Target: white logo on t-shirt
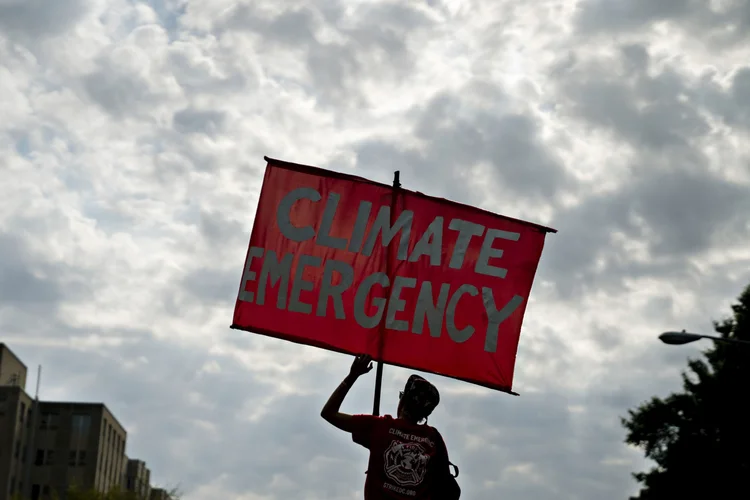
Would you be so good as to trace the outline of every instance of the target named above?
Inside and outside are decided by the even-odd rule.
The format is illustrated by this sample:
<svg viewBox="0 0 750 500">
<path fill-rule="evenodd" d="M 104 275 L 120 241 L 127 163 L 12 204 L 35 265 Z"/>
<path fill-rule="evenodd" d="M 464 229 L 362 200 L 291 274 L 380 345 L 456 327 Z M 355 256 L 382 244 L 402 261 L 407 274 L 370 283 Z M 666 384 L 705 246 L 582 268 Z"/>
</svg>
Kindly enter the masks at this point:
<svg viewBox="0 0 750 500">
<path fill-rule="evenodd" d="M 425 451 L 421 444 L 412 442 L 404 442 L 394 439 L 384 453 L 384 469 L 386 476 L 400 485 L 405 486 L 416 486 L 422 483 L 427 473 L 427 465 L 430 457 Z"/>
</svg>

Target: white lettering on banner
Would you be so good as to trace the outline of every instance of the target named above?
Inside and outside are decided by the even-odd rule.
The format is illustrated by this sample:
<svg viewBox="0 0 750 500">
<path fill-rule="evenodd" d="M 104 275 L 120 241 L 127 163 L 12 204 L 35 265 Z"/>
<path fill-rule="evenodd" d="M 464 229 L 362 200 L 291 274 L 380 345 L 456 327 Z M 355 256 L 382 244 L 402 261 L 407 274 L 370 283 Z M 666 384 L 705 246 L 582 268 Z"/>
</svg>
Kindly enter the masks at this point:
<svg viewBox="0 0 750 500">
<path fill-rule="evenodd" d="M 462 329 L 458 329 L 455 323 L 455 314 L 458 302 L 462 295 L 467 294 L 473 297 L 479 294 L 475 286 L 468 284 L 462 284 L 449 300 L 446 312 L 446 328 L 451 339 L 457 343 L 462 343 L 467 341 L 474 334 L 474 327 L 468 325 Z"/>
<path fill-rule="evenodd" d="M 321 197 L 320 193 L 316 190 L 312 188 L 306 188 L 302 187 L 294 190 L 290 192 L 282 199 L 277 208 L 277 224 L 280 230 L 285 237 L 293 241 L 302 242 L 311 239 L 316 235 L 313 226 L 297 227 L 292 224 L 290 215 L 293 207 L 296 202 L 302 199 L 308 199 L 314 202 L 320 201 Z"/>
<path fill-rule="evenodd" d="M 422 334 L 426 321 L 431 337 L 440 337 L 444 323 L 449 336 L 456 343 L 464 343 L 476 333 L 473 325 L 456 325 L 456 312 L 460 301 L 481 300 L 488 319 L 483 349 L 487 352 L 497 352 L 499 326 L 522 304 L 524 299 L 517 295 L 498 309 L 491 287 L 483 287 L 481 292 L 472 284 L 463 284 L 452 291 L 449 283 L 440 283 L 438 297 L 433 296 L 435 287 L 431 281 L 422 281 L 420 285 L 416 278 L 396 276 L 392 284 L 385 273 L 376 272 L 364 277 L 355 292 L 352 313 L 356 322 L 363 328 L 374 329 L 385 319 L 385 326 L 390 329 Z M 313 311 L 314 303 L 316 316 L 326 316 L 329 302 L 333 301 L 334 317 L 340 320 L 346 319 L 347 312 L 344 307 L 342 294 L 352 286 L 354 275 L 352 267 L 347 263 L 331 259 L 322 264 L 321 258 L 304 254 L 299 255 L 293 279 L 292 274 L 293 255 L 288 253 L 279 259 L 275 252 L 258 247 L 250 247 L 248 265 L 244 272 L 239 300 L 264 305 L 267 293 L 274 293 L 270 288 L 276 288 L 276 309 L 310 315 Z M 414 289 L 419 286 L 413 317 L 409 318 L 398 317 L 406 308 L 406 300 L 401 297 L 403 289 Z M 305 278 L 305 269 L 310 268 L 319 268 L 323 265 L 322 284 L 316 292 L 313 282 Z M 263 258 L 260 274 L 250 271 L 252 260 Z M 385 296 L 367 298 L 376 287 L 383 290 Z M 246 290 L 248 282 L 257 282 L 255 293 Z M 334 273 L 340 276 L 339 282 L 334 285 Z M 312 295 L 318 293 L 317 299 Z"/>
<path fill-rule="evenodd" d="M 391 225 L 391 206 L 385 205 L 381 206 L 368 234 L 367 226 L 372 210 L 372 203 L 367 201 L 360 202 L 356 219 L 350 235 L 331 235 L 341 197 L 338 193 L 330 191 L 323 210 L 318 231 L 311 225 L 298 227 L 293 224 L 291 215 L 297 202 L 306 199 L 316 203 L 321 202 L 323 196 L 316 190 L 307 186 L 293 190 L 286 194 L 277 207 L 276 216 L 277 226 L 284 237 L 296 242 L 303 242 L 314 238 L 317 245 L 333 249 L 360 252 L 365 256 L 371 256 L 379 239 L 383 247 L 387 247 L 395 237 L 399 236 L 397 259 L 401 261 L 417 262 L 423 258 L 428 259 L 430 266 L 440 267 L 443 254 L 450 254 L 449 269 L 461 269 L 472 238 L 484 235 L 480 252 L 475 264 L 474 273 L 505 279 L 507 269 L 490 265 L 490 258 L 500 259 L 504 250 L 492 247 L 496 239 L 514 242 L 519 241 L 520 233 L 487 228 L 482 225 L 460 219 L 451 219 L 448 224 L 449 230 L 458 232 L 455 244 L 449 253 L 443 249 L 444 219 L 440 216 L 435 217 L 423 234 L 419 236 L 410 256 L 408 252 L 414 217 L 414 213 L 409 210 L 402 211 Z"/>
<path fill-rule="evenodd" d="M 355 319 L 360 326 L 364 328 L 373 328 L 379 324 L 382 318 L 386 300 L 385 298 L 376 297 L 372 299 L 372 305 L 377 306 L 377 312 L 369 317 L 365 311 L 365 302 L 368 295 L 373 286 L 377 284 L 384 288 L 390 286 L 390 281 L 385 273 L 378 272 L 370 275 L 363 279 L 362 282 L 355 295 L 354 304 L 354 313 Z"/>
<path fill-rule="evenodd" d="M 449 291 L 450 291 L 450 284 L 444 283 L 440 286 L 440 291 L 437 300 L 433 300 L 432 283 L 428 281 L 424 281 L 420 290 L 415 310 L 414 323 L 412 329 L 413 333 L 420 334 L 422 333 L 425 317 L 427 319 L 431 336 L 438 337 L 442 330 L 443 318 Z"/>
<path fill-rule="evenodd" d="M 492 288 L 484 286 L 479 290 L 472 284 L 419 282 L 415 277 L 395 276 L 392 281 L 384 272 L 375 272 L 363 278 L 354 293 L 353 308 L 349 312 L 344 307 L 343 294 L 353 286 L 355 270 L 346 262 L 302 254 L 297 258 L 296 269 L 292 269 L 294 254 L 277 255 L 276 251 L 250 247 L 239 296 L 240 301 L 264 305 L 267 293 L 276 293 L 276 309 L 308 315 L 327 316 L 332 307 L 335 319 L 344 320 L 349 313 L 362 328 L 372 329 L 384 322 L 385 328 L 422 334 L 426 326 L 433 338 L 441 336 L 444 325 L 450 339 L 457 343 L 464 343 L 476 334 L 476 327 L 470 324 L 457 324 L 457 311 L 464 302 L 481 300 L 487 319 L 487 325 L 484 335 L 484 351 L 497 352 L 499 326 L 523 304 L 524 297 L 515 294 L 506 304 L 496 304 Z M 492 264 L 491 260 L 502 259 L 504 250 L 493 246 L 496 240 L 504 240 L 508 245 L 518 241 L 521 233 L 499 230 L 461 219 L 444 220 L 443 216 L 436 216 L 421 235 L 414 235 L 415 247 L 409 252 L 415 213 L 404 209 L 393 222 L 389 204 L 379 206 L 374 222 L 368 227 L 374 205 L 368 201 L 360 202 L 350 234 L 335 233 L 337 213 L 340 207 L 341 194 L 330 191 L 325 201 L 319 191 L 308 186 L 290 190 L 280 201 L 276 211 L 276 223 L 282 235 L 293 242 L 313 241 L 317 246 L 356 253 L 369 257 L 374 253 L 378 242 L 386 249 L 398 236 L 396 259 L 413 263 L 423 262 L 433 267 L 440 267 L 445 259 L 449 269 L 458 270 L 463 268 L 472 239 L 483 238 L 480 250 L 474 261 L 475 274 L 505 279 L 509 270 Z M 292 222 L 300 200 L 307 200 L 314 204 L 325 203 L 318 222 L 297 226 Z M 402 296 L 405 289 L 418 289 L 412 318 L 403 317 L 408 303 Z M 457 233 L 452 248 L 444 248 L 446 230 Z M 311 282 L 309 269 L 318 269 L 322 266 L 322 279 L 317 283 Z M 256 259 L 262 259 L 259 273 L 251 270 Z M 254 292 L 246 290 L 248 282 L 258 283 Z"/>
<path fill-rule="evenodd" d="M 417 281 L 415 278 L 411 278 L 400 276 L 395 276 L 394 283 L 388 304 L 388 308 L 386 318 L 386 327 L 392 330 L 401 331 L 407 331 L 409 328 L 409 323 L 404 320 L 397 320 L 395 317 L 398 312 L 402 312 L 406 305 L 406 301 L 400 298 L 400 293 L 403 288 L 415 288 Z"/>
<path fill-rule="evenodd" d="M 265 299 L 265 293 L 267 286 L 267 282 L 270 274 L 271 282 L 271 286 L 275 286 L 281 280 L 277 301 L 277 308 L 285 310 L 287 293 L 289 283 L 292 258 L 292 254 L 286 254 L 280 262 L 277 260 L 275 251 L 271 250 L 267 252 L 263 262 L 259 283 L 256 303 L 263 306 Z M 263 253 L 263 248 L 254 251 L 252 247 L 250 250 L 251 255 L 258 253 Z"/>
<path fill-rule="evenodd" d="M 322 261 L 320 257 L 312 256 L 303 254 L 299 256 L 295 273 L 295 279 L 293 283 L 288 311 L 306 314 L 310 314 L 312 310 L 312 305 L 307 303 L 302 302 L 300 296 L 302 291 L 314 291 L 314 283 L 304 279 L 304 275 L 305 267 L 319 267 Z"/>
<path fill-rule="evenodd" d="M 243 272 L 242 287 L 239 293 L 239 299 L 246 302 L 253 302 L 254 298 L 254 293 L 245 290 L 245 284 L 249 281 L 254 281 L 256 278 L 256 273 L 250 270 L 253 259 L 263 256 L 264 250 L 258 247 L 251 247 L 248 253 L 246 267 L 244 273 Z"/>
<path fill-rule="evenodd" d="M 437 216 L 428 227 L 425 232 L 416 244 L 409 258 L 409 262 L 417 262 L 421 256 L 426 255 L 430 256 L 430 266 L 441 266 L 441 260 L 443 221 L 443 217 Z"/>
<path fill-rule="evenodd" d="M 332 228 L 336 210 L 340 197 L 337 193 L 331 192 L 329 195 L 324 211 L 321 222 L 320 232 L 317 233 L 316 238 L 316 244 L 330 248 L 342 250 L 346 248 L 347 242 L 346 238 L 334 237 L 329 234 Z"/>
<path fill-rule="evenodd" d="M 317 309 L 317 316 L 325 316 L 327 309 L 328 299 L 333 297 L 334 303 L 334 311 L 336 319 L 346 319 L 342 296 L 343 292 L 351 286 L 354 276 L 353 268 L 348 263 L 332 260 L 326 260 Z M 333 272 L 336 271 L 340 277 L 340 281 L 337 285 L 333 285 Z"/>
<path fill-rule="evenodd" d="M 494 229 L 488 229 L 480 251 L 480 253 L 475 265 L 475 272 L 477 273 L 500 278 L 505 278 L 508 269 L 499 268 L 489 265 L 489 257 L 500 258 L 503 254 L 503 250 L 491 247 L 494 240 L 498 238 L 505 239 L 512 241 L 519 241 L 520 233 L 511 232 Z"/>
<path fill-rule="evenodd" d="M 363 242 L 372 207 L 372 203 L 365 201 L 360 203 L 355 224 L 353 228 L 350 242 L 348 250 L 351 252 L 359 252 Z"/>
<path fill-rule="evenodd" d="M 464 258 L 472 237 L 482 235 L 484 231 L 484 226 L 459 219 L 453 219 L 449 224 L 449 229 L 454 230 L 459 232 L 458 236 L 451 255 L 451 259 L 448 266 L 453 269 L 460 269 L 463 264 Z"/>
<path fill-rule="evenodd" d="M 400 232 L 400 237 L 397 255 L 397 259 L 402 261 L 406 260 L 413 217 L 413 212 L 408 210 L 401 212 L 393 226 L 390 225 L 391 213 L 390 207 L 386 205 L 381 207 L 371 230 L 365 242 L 362 254 L 366 256 L 370 256 L 374 249 L 375 243 L 380 234 L 382 246 L 387 247 L 396 234 Z"/>
</svg>

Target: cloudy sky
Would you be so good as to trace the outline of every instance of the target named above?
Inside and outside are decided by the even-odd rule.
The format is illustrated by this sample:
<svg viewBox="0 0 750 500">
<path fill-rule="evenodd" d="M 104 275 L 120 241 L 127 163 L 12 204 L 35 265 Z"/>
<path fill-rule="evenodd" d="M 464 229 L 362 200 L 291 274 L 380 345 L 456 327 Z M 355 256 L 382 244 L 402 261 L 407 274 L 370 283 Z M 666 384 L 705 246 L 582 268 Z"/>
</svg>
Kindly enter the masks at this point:
<svg viewBox="0 0 750 500">
<path fill-rule="evenodd" d="M 637 488 L 629 473 L 647 467 L 638 451 L 625 446 L 618 418 L 644 399 L 679 388 L 679 371 L 703 346 L 668 347 L 655 338 L 663 330 L 684 328 L 707 333 L 750 279 L 750 166 L 750 69 L 747 65 L 750 2 L 743 0 L 537 0 L 144 0 L 0 0 L 0 336 L 32 369 L 43 364 L 42 398 L 104 401 L 129 430 L 127 454 L 147 460 L 157 484 L 181 484 L 188 500 L 361 499 L 367 453 L 318 417 L 321 406 L 348 369 L 349 357 L 229 330 L 264 166 L 263 155 L 357 174 L 388 183 L 397 168 L 404 186 L 558 228 L 559 234 L 548 236 L 522 333 L 514 385 L 518 398 L 433 376 L 444 397 L 430 421 L 443 431 L 467 498 L 528 500 L 625 498 Z M 409 371 L 385 368 L 383 411 L 394 412 L 398 391 Z M 370 412 L 373 374 L 361 380 L 345 404 L 345 411 Z"/>
</svg>

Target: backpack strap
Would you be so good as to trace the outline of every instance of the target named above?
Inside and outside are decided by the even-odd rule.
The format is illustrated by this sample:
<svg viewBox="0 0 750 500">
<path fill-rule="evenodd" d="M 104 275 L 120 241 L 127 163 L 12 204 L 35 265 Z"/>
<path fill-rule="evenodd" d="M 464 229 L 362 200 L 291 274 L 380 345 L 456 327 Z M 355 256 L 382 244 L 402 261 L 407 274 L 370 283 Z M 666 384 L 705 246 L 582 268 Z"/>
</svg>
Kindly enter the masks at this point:
<svg viewBox="0 0 750 500">
<path fill-rule="evenodd" d="M 455 478 L 457 478 L 459 474 L 459 468 L 453 463 L 449 460 L 448 462 L 449 466 L 450 469 L 451 465 L 455 470 L 455 474 L 450 474 Z"/>
<path fill-rule="evenodd" d="M 459 468 L 455 464 L 450 461 L 446 445 L 444 441 L 440 432 L 435 429 L 436 439 L 437 437 L 438 452 L 438 456 L 446 462 L 447 462 L 448 473 L 454 478 L 458 477 L 459 473 Z M 451 466 L 456 470 L 454 475 L 450 470 Z"/>
<path fill-rule="evenodd" d="M 439 467 L 438 486 L 439 489 L 438 498 L 449 500 L 459 500 L 461 493 L 461 489 L 456 479 L 459 474 L 459 470 L 457 466 L 451 462 L 448 456 L 447 447 L 441 435 L 437 433 L 438 440 L 437 444 L 440 463 Z M 451 472 L 451 466 L 455 470 L 455 474 Z"/>
</svg>

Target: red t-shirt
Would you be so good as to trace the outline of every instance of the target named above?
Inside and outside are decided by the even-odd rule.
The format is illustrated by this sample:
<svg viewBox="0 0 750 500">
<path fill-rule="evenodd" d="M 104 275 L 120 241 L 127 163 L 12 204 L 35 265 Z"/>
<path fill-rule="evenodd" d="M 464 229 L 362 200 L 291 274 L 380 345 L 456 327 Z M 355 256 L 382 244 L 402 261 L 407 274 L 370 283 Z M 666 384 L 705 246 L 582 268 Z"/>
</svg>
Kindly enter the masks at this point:
<svg viewBox="0 0 750 500">
<path fill-rule="evenodd" d="M 370 452 L 364 498 L 366 500 L 394 499 L 401 500 L 409 499 L 430 500 L 434 498 L 435 475 L 443 468 L 447 468 L 447 457 L 442 438 L 436 429 L 427 425 L 413 424 L 401 419 L 395 419 L 389 415 L 378 417 L 370 415 L 353 415 L 353 421 L 355 429 L 352 435 L 353 441 L 369 449 Z"/>
</svg>

